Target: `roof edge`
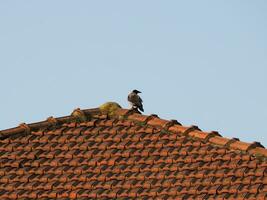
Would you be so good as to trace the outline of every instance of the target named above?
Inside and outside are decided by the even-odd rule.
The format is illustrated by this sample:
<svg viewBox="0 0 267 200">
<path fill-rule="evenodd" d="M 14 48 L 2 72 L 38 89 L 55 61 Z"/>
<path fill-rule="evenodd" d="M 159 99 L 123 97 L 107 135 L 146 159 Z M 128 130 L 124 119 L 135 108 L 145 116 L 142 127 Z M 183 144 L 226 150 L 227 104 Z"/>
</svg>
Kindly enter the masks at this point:
<svg viewBox="0 0 267 200">
<path fill-rule="evenodd" d="M 186 127 L 181 124 L 175 120 L 167 120 L 159 118 L 156 114 L 148 115 L 143 115 L 138 112 L 132 110 L 124 109 L 119 109 L 116 113 L 117 118 L 123 118 L 138 123 L 142 123 L 143 125 L 147 125 L 159 127 L 163 127 L 166 131 L 178 133 L 203 141 L 209 142 L 211 144 L 219 146 L 225 147 L 231 150 L 236 150 L 248 153 L 257 157 L 267 157 L 267 150 L 260 142 L 256 142 L 250 143 L 240 141 L 238 138 L 233 138 L 231 139 L 221 136 L 217 131 L 205 132 L 200 129 L 196 126 L 192 126 Z"/>
<path fill-rule="evenodd" d="M 201 130 L 196 126 L 191 126 L 187 127 L 175 120 L 167 120 L 159 118 L 156 114 L 148 115 L 144 115 L 137 111 L 138 110 L 120 108 L 120 105 L 114 102 L 109 102 L 102 105 L 98 108 L 86 109 L 81 110 L 80 108 L 74 109 L 70 116 L 65 116 L 56 118 L 52 117 L 48 117 L 46 120 L 34 123 L 27 124 L 23 123 L 16 127 L 0 131 L 0 140 L 13 136 L 30 134 L 32 131 L 36 131 L 42 128 L 73 122 L 80 122 L 89 121 L 96 115 L 105 115 L 109 118 L 122 119 L 126 119 L 142 125 L 148 125 L 154 127 L 161 127 L 167 131 L 177 133 L 188 136 L 203 141 L 208 142 L 214 145 L 225 147 L 232 150 L 236 150 L 243 151 L 258 157 L 267 157 L 267 149 L 262 145 L 258 142 L 249 143 L 240 141 L 236 138 L 229 139 L 221 136 L 218 132 L 214 131 L 209 132 L 205 132 Z"/>
<path fill-rule="evenodd" d="M 82 122 L 88 120 L 90 120 L 92 116 L 100 113 L 100 109 L 98 108 L 87 109 L 81 110 L 80 108 L 76 108 L 69 116 L 66 116 L 55 118 L 51 116 L 46 119 L 46 120 L 34 123 L 30 123 L 30 124 L 23 123 L 16 127 L 0 131 L 0 140 L 3 139 L 7 138 L 11 136 L 15 136 L 21 134 L 28 134 L 32 131 L 36 131 L 42 128 L 45 128 L 50 126 L 59 125 L 70 122 Z"/>
<path fill-rule="evenodd" d="M 112 117 L 117 110 L 121 108 L 121 107 L 118 103 L 114 102 L 108 102 L 101 105 L 101 106 L 97 108 L 87 109 L 82 110 L 79 108 L 74 109 L 71 115 L 55 118 L 51 116 L 46 119 L 46 120 L 34 123 L 26 124 L 27 123 L 22 123 L 18 126 L 13 128 L 7 129 L 0 131 L 0 140 L 3 139 L 7 138 L 11 136 L 14 136 L 22 134 L 28 134 L 32 131 L 35 131 L 40 129 L 43 128 L 56 125 L 59 125 L 70 122 L 82 122 L 90 120 L 94 115 L 101 114 L 105 114 L 108 116 Z"/>
</svg>

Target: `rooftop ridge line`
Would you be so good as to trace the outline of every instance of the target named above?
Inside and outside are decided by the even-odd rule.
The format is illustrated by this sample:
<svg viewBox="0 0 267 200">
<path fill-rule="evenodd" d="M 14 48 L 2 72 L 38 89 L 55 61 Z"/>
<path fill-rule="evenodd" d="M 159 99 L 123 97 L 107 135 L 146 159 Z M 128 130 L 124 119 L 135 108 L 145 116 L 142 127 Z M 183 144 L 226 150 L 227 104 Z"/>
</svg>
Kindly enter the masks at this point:
<svg viewBox="0 0 267 200">
<path fill-rule="evenodd" d="M 220 135 L 217 131 L 205 132 L 201 130 L 196 126 L 185 127 L 180 123 L 172 123 L 176 120 L 167 120 L 159 118 L 157 115 L 153 114 L 149 116 L 147 115 L 143 115 L 139 113 L 133 112 L 131 110 L 123 109 L 119 109 L 116 113 L 117 117 L 121 118 L 125 118 L 134 122 L 140 122 L 153 127 L 154 126 L 165 128 L 167 127 L 167 131 L 179 133 L 190 136 L 194 138 L 199 139 L 202 141 L 209 142 L 212 144 L 222 146 L 227 148 L 231 150 L 235 150 L 244 151 L 257 156 L 263 156 L 267 157 L 267 150 L 260 142 L 256 142 L 250 143 L 240 141 L 236 138 L 229 139 L 224 137 Z"/>
<path fill-rule="evenodd" d="M 155 127 L 160 127 L 170 132 L 178 133 L 198 139 L 202 141 L 209 142 L 212 144 L 222 146 L 228 148 L 228 149 L 244 151 L 254 155 L 267 157 L 267 149 L 262 145 L 258 142 L 249 143 L 240 141 L 238 139 L 234 138 L 231 139 L 223 137 L 216 131 L 206 132 L 202 131 L 196 126 L 185 127 L 180 123 L 175 120 L 167 120 L 159 118 L 156 114 L 148 115 L 144 115 L 136 110 L 129 109 L 125 109 L 121 108 L 119 104 L 113 102 L 109 102 L 104 104 L 98 108 L 86 109 L 81 110 L 80 108 L 76 108 L 69 116 L 65 116 L 56 118 L 52 117 L 48 117 L 46 120 L 34 123 L 27 124 L 23 123 L 16 127 L 0 131 L 0 140 L 13 136 L 21 134 L 29 134 L 33 131 L 39 130 L 39 129 L 51 126 L 60 125 L 71 122 L 81 122 L 90 121 L 94 115 L 103 114 L 110 118 L 124 119 L 150 126 Z"/>
<path fill-rule="evenodd" d="M 76 108 L 69 116 L 65 116 L 56 118 L 52 117 L 53 116 L 47 118 L 46 120 L 38 122 L 26 124 L 27 123 L 22 123 L 18 126 L 13 128 L 7 129 L 0 131 L 0 140 L 8 137 L 13 136 L 20 134 L 28 134 L 32 131 L 35 131 L 41 128 L 43 128 L 56 125 L 60 125 L 68 122 L 77 121 L 81 122 L 85 119 L 90 119 L 92 115 L 99 114 L 100 112 L 99 108 L 86 109 L 82 110 L 80 108 Z"/>
</svg>

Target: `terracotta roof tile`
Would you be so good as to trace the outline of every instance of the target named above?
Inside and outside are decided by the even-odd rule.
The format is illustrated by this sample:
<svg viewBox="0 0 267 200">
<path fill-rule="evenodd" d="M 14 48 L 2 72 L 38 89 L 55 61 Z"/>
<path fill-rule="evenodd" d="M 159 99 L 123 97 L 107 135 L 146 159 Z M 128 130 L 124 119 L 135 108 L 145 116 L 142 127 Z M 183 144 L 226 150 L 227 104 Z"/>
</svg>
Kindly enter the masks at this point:
<svg viewBox="0 0 267 200">
<path fill-rule="evenodd" d="M 190 132 L 195 130 L 199 130 L 197 126 L 186 127 L 179 125 L 173 125 L 175 126 L 171 126 L 168 130 L 168 131 L 181 134 L 184 135 L 186 135 Z"/>
<path fill-rule="evenodd" d="M 146 123 L 151 117 L 149 116 L 143 115 L 136 113 L 130 115 L 126 118 L 129 120 L 136 122 Z"/>
<path fill-rule="evenodd" d="M 216 132 L 203 132 L 197 126 L 186 127 L 174 120 L 164 120 L 155 115 L 142 115 L 133 110 L 119 109 L 110 111 L 101 109 L 74 110 L 71 116 L 56 118 L 51 117 L 41 123 L 27 124 L 22 124 L 15 128 L 0 131 L 0 199 L 51 199 L 126 198 L 161 199 L 265 199 L 267 191 L 267 173 L 266 150 L 258 143 L 245 143 L 235 139 L 228 139 L 221 136 Z"/>
</svg>

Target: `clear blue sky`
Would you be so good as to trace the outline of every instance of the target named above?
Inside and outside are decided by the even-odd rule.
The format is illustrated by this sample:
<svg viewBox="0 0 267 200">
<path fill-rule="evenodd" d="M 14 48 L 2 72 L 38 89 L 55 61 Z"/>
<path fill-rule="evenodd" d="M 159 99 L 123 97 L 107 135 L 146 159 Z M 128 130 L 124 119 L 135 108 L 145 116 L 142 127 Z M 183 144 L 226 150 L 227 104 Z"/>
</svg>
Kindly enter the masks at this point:
<svg viewBox="0 0 267 200">
<path fill-rule="evenodd" d="M 70 114 L 74 108 L 80 107 L 81 109 L 97 107 L 106 101 L 115 101 L 124 107 L 129 107 L 126 99 L 128 92 L 134 88 L 143 92 L 145 114 L 156 114 L 165 119 L 176 119 L 185 125 L 197 125 L 203 130 L 216 130 L 226 137 L 237 137 L 246 142 L 258 141 L 267 146 L 267 38 L 267 1 L 262 0 L 254 1 L 197 1 L 67 1 L 0 1 L 0 8 L 0 103 L 0 130 L 13 127 L 23 122 L 30 123 L 43 120 L 50 116 L 58 117 Z"/>
</svg>

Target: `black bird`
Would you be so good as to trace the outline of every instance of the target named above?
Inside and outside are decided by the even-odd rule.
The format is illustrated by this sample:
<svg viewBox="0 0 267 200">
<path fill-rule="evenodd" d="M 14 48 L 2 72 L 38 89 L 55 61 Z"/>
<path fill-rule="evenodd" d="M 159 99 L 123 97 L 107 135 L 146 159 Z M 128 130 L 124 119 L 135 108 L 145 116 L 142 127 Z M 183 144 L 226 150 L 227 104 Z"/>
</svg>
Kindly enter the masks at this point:
<svg viewBox="0 0 267 200">
<path fill-rule="evenodd" d="M 137 109 L 138 111 L 138 109 L 143 112 L 144 112 L 143 106 L 142 103 L 143 102 L 141 98 L 138 94 L 138 93 L 142 93 L 141 92 L 137 90 L 133 90 L 128 96 L 128 100 L 130 103 L 132 107 L 132 109 Z"/>
</svg>

